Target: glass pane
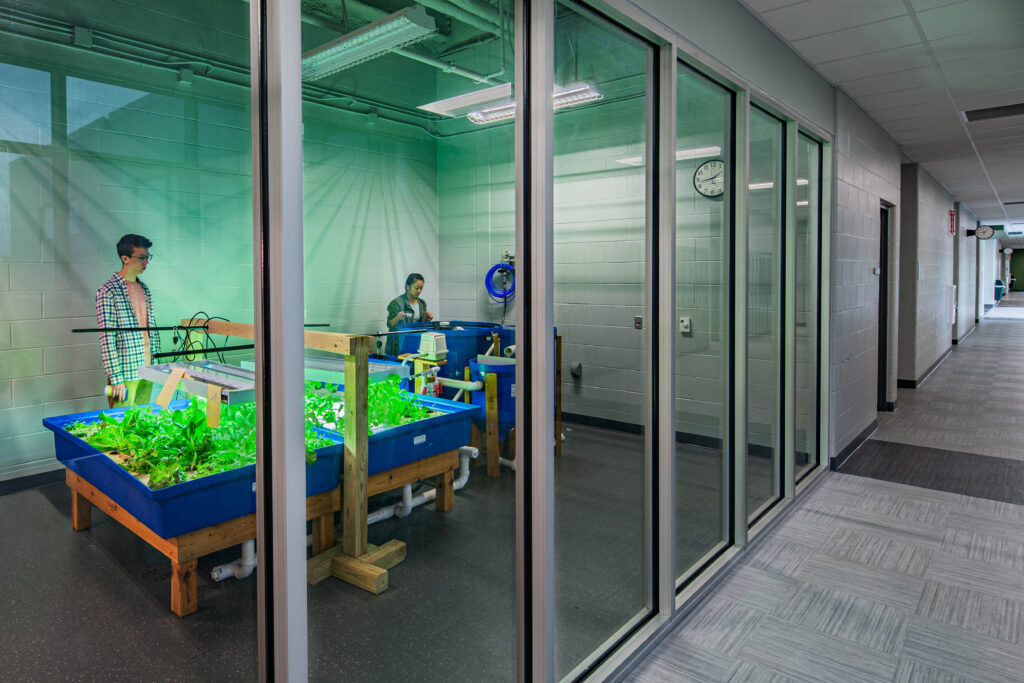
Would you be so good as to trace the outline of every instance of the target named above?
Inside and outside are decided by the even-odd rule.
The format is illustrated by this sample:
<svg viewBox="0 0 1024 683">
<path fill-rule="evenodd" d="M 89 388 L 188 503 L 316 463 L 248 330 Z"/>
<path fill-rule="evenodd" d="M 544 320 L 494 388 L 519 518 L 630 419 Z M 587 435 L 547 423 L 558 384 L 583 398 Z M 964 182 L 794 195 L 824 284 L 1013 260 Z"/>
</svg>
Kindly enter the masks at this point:
<svg viewBox="0 0 1024 683">
<path fill-rule="evenodd" d="M 749 222 L 747 278 L 747 459 L 747 515 L 752 521 L 771 503 L 780 498 L 781 400 L 782 335 L 781 330 L 782 262 L 782 196 L 784 127 L 783 122 L 752 106 L 749 125 Z"/>
<path fill-rule="evenodd" d="M 125 3 L 6 3 L 0 28 L 0 481 L 43 473 L 45 485 L 0 497 L 1 537 L 17 544 L 25 571 L 8 575 L 6 613 L 20 625 L 7 633 L 8 645 L 19 657 L 5 659 L 5 678 L 46 681 L 71 670 L 82 679 L 140 678 L 209 680 L 224 677 L 257 678 L 256 576 L 213 580 L 214 568 L 240 558 L 239 545 L 208 541 L 195 561 L 174 565 L 157 547 L 161 541 L 205 529 L 192 539 L 223 538 L 214 526 L 253 514 L 253 452 L 237 432 L 210 449 L 187 450 L 184 441 L 207 445 L 205 389 L 187 428 L 164 421 L 161 434 L 103 441 L 82 433 L 97 449 L 130 455 L 125 462 L 97 453 L 65 428 L 73 421 L 97 422 L 100 409 L 119 421 L 132 406 L 110 408 L 107 392 L 127 391 L 130 404 L 155 400 L 166 377 L 152 365 L 202 358 L 196 351 L 225 339 L 194 336 L 189 356 L 173 355 L 187 343 L 185 331 L 169 329 L 196 314 L 252 323 L 253 311 L 249 57 L 249 6 L 245 3 L 170 3 L 142 0 Z M 52 585 L 30 568 L 46 566 L 69 588 L 66 599 L 54 600 Z M 211 359 L 236 366 L 254 354 L 245 349 Z M 172 407 L 186 407 L 192 389 L 174 395 Z M 219 430 L 229 422 L 243 429 L 224 405 Z M 15 541 L 25 529 L 32 529 L 32 541 Z M 90 493 L 95 507 L 73 491 Z M 131 414 L 117 429 L 130 430 Z M 74 476 L 65 484 L 64 463 Z"/>
<path fill-rule="evenodd" d="M 796 396 L 794 441 L 795 445 L 795 471 L 797 479 L 817 465 L 818 451 L 817 377 L 818 373 L 818 242 L 820 231 L 820 188 L 821 144 L 801 134 L 798 139 L 796 202 Z"/>
<path fill-rule="evenodd" d="M 514 415 L 514 361 L 500 352 L 515 341 L 512 268 L 515 257 L 514 164 L 514 108 L 509 108 L 513 70 L 512 1 L 504 0 L 493 6 L 495 20 L 475 19 L 465 11 L 402 9 L 392 2 L 349 3 L 347 17 L 333 17 L 334 28 L 304 23 L 303 178 L 305 319 L 327 331 L 374 335 L 379 356 L 371 360 L 370 410 L 381 415 L 368 449 L 368 543 L 384 550 L 404 543 L 404 556 L 386 563 L 387 589 L 377 594 L 330 575 L 331 551 L 351 563 L 342 546 L 328 552 L 326 578 L 308 587 L 308 631 L 311 680 L 516 680 L 515 471 L 498 465 L 500 456 L 508 459 Z M 498 421 L 492 432 L 497 446 L 488 453 L 485 420 L 467 415 L 465 399 L 483 407 L 487 391 L 460 393 L 448 381 L 464 378 L 469 367 L 474 380 L 495 375 Z M 335 358 L 307 353 L 306 381 L 327 381 L 328 387 L 307 384 L 307 394 L 323 396 L 344 379 Z M 413 400 L 437 413 L 398 428 L 396 405 Z M 389 381 L 389 376 L 425 373 L 437 370 L 439 382 Z M 456 449 L 471 442 L 481 445 L 481 457 L 471 466 Z M 376 21 L 377 43 L 360 47 L 355 39 Z M 500 358 L 476 358 L 488 352 L 497 333 Z M 398 356 L 423 352 L 403 366 Z M 310 71 L 315 60 L 330 74 Z M 359 501 L 344 500 L 354 514 Z"/>
<path fill-rule="evenodd" d="M 554 289 L 555 323 L 562 340 L 562 360 L 572 372 L 563 372 L 564 445 L 555 465 L 555 617 L 556 675 L 561 679 L 590 657 L 646 610 L 644 492 L 645 360 L 643 350 L 648 324 L 635 330 L 635 318 L 644 316 L 645 292 L 646 131 L 646 71 L 649 47 L 577 6 L 556 5 L 554 95 L 574 89 L 587 95 L 557 110 L 554 117 Z"/>
<path fill-rule="evenodd" d="M 728 426 L 729 366 L 729 277 L 730 227 L 729 214 L 732 189 L 728 183 L 732 154 L 729 144 L 732 124 L 732 100 L 729 93 L 686 67 L 680 65 L 677 86 L 676 316 L 680 326 L 676 342 L 675 413 L 676 451 L 676 562 L 682 578 L 688 575 L 728 540 L 727 457 L 725 446 Z"/>
</svg>

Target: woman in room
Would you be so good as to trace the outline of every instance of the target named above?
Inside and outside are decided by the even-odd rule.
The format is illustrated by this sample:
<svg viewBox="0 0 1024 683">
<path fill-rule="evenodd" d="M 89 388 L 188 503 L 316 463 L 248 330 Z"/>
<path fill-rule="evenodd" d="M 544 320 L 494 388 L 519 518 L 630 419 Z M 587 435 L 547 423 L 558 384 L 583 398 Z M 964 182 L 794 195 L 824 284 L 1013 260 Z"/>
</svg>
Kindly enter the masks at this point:
<svg viewBox="0 0 1024 683">
<path fill-rule="evenodd" d="M 399 324 L 414 322 L 426 322 L 433 319 L 433 315 L 428 311 L 426 302 L 419 297 L 424 285 L 424 277 L 418 273 L 410 273 L 406 279 L 405 286 L 405 293 L 394 298 L 388 305 L 386 323 L 389 331 L 394 331 Z M 385 353 L 389 355 L 397 355 L 399 348 L 398 335 L 390 335 L 388 339 Z"/>
</svg>

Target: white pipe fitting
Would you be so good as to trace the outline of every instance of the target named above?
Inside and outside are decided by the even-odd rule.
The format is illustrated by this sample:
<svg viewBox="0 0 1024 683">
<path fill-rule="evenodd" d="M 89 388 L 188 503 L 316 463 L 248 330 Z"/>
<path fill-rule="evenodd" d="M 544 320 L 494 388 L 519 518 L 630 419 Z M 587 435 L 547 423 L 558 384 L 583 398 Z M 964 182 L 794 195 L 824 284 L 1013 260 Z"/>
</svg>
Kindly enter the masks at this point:
<svg viewBox="0 0 1024 683">
<path fill-rule="evenodd" d="M 401 502 L 382 507 L 368 514 L 367 519 L 368 525 L 397 516 L 401 518 L 407 517 L 414 508 L 436 499 L 437 489 L 433 488 L 414 496 L 410 485 L 403 486 Z M 464 446 L 459 449 L 460 460 L 459 475 L 453 482 L 453 490 L 457 491 L 464 487 L 468 481 L 470 473 L 469 460 L 479 456 L 479 450 L 471 446 Z"/>
<path fill-rule="evenodd" d="M 499 458 L 499 464 L 507 467 L 514 471 L 516 470 L 516 461 L 500 457 Z"/>
<path fill-rule="evenodd" d="M 437 381 L 441 382 L 442 386 L 468 391 L 481 391 L 484 387 L 484 382 L 480 380 L 474 381 L 469 381 L 443 377 L 437 377 Z"/>
<path fill-rule="evenodd" d="M 251 539 L 242 543 L 242 557 L 232 562 L 216 566 L 211 570 L 211 578 L 218 582 L 223 580 L 232 576 L 237 579 L 243 579 L 248 577 L 256 567 L 257 561 L 255 547 L 255 539 Z"/>
</svg>

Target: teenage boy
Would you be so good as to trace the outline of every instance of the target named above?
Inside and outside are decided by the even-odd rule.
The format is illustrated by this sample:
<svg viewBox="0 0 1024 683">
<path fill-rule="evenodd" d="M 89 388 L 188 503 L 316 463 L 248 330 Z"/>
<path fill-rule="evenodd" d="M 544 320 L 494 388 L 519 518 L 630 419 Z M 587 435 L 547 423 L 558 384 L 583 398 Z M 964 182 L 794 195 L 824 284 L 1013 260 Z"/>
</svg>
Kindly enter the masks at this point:
<svg viewBox="0 0 1024 683">
<path fill-rule="evenodd" d="M 150 289 L 138 278 L 146 269 L 151 259 L 149 249 L 153 243 L 142 235 L 126 234 L 119 241 L 116 248 L 122 268 L 100 287 L 96 294 L 95 303 L 98 328 L 135 328 L 156 326 Z M 152 363 L 152 355 L 160 350 L 159 332 L 143 331 L 100 332 L 101 357 L 110 390 L 108 400 L 111 407 L 149 403 L 153 384 L 139 378 L 138 368 Z"/>
</svg>

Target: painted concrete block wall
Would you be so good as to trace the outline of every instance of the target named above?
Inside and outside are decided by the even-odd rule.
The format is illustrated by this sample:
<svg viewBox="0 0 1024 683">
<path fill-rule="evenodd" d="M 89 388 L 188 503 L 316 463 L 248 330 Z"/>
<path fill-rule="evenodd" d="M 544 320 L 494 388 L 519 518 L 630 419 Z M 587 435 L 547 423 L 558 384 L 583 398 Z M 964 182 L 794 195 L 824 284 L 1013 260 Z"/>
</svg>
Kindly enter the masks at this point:
<svg viewBox="0 0 1024 683">
<path fill-rule="evenodd" d="M 949 290 L 953 284 L 953 237 L 949 232 L 949 212 L 954 209 L 952 196 L 920 166 L 914 165 L 918 187 L 917 198 L 917 225 L 907 227 L 917 232 L 916 260 L 919 265 L 916 298 L 916 326 L 915 355 L 912 366 L 907 368 L 913 375 L 904 375 L 901 366 L 901 379 L 920 380 L 951 348 L 952 303 Z"/>
<path fill-rule="evenodd" d="M 880 206 L 883 201 L 899 207 L 901 199 L 900 152 L 894 141 L 841 91 L 836 96 L 835 185 L 835 205 L 831 239 L 831 382 L 831 435 L 830 454 L 834 456 L 872 424 L 876 418 L 878 343 L 878 308 L 879 278 L 872 270 L 880 265 Z M 899 263 L 899 251 L 906 247 L 899 242 L 899 211 L 893 209 L 890 213 L 891 263 Z M 897 273 L 892 273 L 889 282 L 891 296 L 897 292 Z M 891 306 L 889 329 L 895 331 L 896 306 Z M 894 334 L 889 347 L 895 354 L 896 340 Z M 891 400 L 895 400 L 895 380 L 891 384 Z M 891 358 L 889 366 L 895 374 L 895 363 Z"/>
<path fill-rule="evenodd" d="M 918 241 L 917 227 L 919 206 L 918 201 L 917 167 L 913 165 L 904 165 L 901 169 L 903 203 L 900 208 L 900 225 L 901 252 L 899 262 L 899 273 L 900 281 L 899 304 L 900 309 L 899 330 L 898 378 L 912 381 L 916 380 L 915 367 L 917 340 L 917 294 L 921 270 L 917 259 Z"/>
<path fill-rule="evenodd" d="M 903 210 L 903 236 L 906 246 L 901 256 L 901 272 L 907 278 L 913 278 L 913 290 L 901 299 L 902 312 L 900 330 L 904 345 L 909 338 L 913 342 L 900 350 L 899 379 L 909 381 L 920 381 L 951 347 L 951 328 L 953 321 L 951 288 L 954 283 L 953 263 L 954 239 L 949 233 L 949 213 L 953 208 L 952 196 L 920 166 L 911 164 L 903 167 L 904 189 L 912 189 L 913 198 L 906 197 Z"/>
<path fill-rule="evenodd" d="M 956 202 L 957 231 L 954 241 L 954 270 L 956 279 L 954 283 L 957 287 L 957 313 L 953 333 L 953 339 L 959 342 L 974 328 L 977 311 L 977 252 L 979 240 L 975 237 L 968 237 L 967 230 L 974 230 L 977 224 L 977 217 L 965 206 Z"/>
<path fill-rule="evenodd" d="M 979 298 L 981 305 L 978 311 L 978 319 L 983 318 L 988 308 L 995 305 L 994 290 L 995 279 L 999 279 L 998 272 L 997 258 L 999 249 L 998 241 L 993 237 L 988 240 L 980 241 L 978 247 L 979 277 Z"/>
</svg>

